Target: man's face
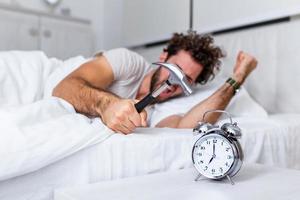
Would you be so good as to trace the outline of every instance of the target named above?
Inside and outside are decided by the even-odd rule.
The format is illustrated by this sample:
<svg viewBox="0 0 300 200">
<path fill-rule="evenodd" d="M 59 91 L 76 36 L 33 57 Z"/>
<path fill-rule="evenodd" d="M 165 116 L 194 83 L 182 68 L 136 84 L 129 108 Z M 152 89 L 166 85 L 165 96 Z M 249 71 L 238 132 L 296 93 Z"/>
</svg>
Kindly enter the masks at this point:
<svg viewBox="0 0 300 200">
<path fill-rule="evenodd" d="M 182 50 L 177 53 L 177 54 L 170 57 L 166 60 L 167 56 L 166 53 L 163 53 L 160 58 L 161 63 L 162 62 L 166 62 L 178 65 L 182 70 L 185 74 L 188 80 L 191 84 L 194 84 L 198 76 L 202 71 L 203 70 L 203 66 L 195 61 L 187 51 Z M 151 88 L 150 86 L 151 91 L 152 91 L 157 88 L 165 81 L 166 81 L 169 76 L 169 71 L 165 68 L 163 67 L 159 67 L 152 77 L 151 82 Z M 160 94 L 157 98 L 157 102 L 162 102 L 174 97 L 181 95 L 183 92 L 182 88 L 178 85 L 172 85 L 167 89 Z"/>
</svg>

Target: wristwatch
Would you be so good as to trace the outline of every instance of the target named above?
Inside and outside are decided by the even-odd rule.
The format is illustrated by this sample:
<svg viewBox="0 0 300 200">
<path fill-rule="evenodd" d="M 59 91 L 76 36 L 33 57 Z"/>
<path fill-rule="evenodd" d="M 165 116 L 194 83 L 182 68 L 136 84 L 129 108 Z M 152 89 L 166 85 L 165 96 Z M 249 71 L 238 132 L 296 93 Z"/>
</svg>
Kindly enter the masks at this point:
<svg viewBox="0 0 300 200">
<path fill-rule="evenodd" d="M 240 88 L 241 85 L 235 80 L 233 78 L 229 77 L 226 81 L 226 83 L 230 84 L 233 88 L 234 90 L 234 95 L 239 92 Z"/>
</svg>

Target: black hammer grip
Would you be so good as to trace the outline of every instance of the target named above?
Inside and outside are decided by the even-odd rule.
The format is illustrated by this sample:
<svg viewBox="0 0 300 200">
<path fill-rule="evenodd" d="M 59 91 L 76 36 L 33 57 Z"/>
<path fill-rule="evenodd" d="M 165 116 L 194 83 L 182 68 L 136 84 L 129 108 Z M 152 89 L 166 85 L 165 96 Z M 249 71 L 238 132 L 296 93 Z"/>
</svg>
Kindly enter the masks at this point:
<svg viewBox="0 0 300 200">
<path fill-rule="evenodd" d="M 139 102 L 135 104 L 135 107 L 138 113 L 139 113 L 148 105 L 156 101 L 155 100 L 155 99 L 152 95 L 152 93 L 150 93 L 140 101 Z"/>
</svg>

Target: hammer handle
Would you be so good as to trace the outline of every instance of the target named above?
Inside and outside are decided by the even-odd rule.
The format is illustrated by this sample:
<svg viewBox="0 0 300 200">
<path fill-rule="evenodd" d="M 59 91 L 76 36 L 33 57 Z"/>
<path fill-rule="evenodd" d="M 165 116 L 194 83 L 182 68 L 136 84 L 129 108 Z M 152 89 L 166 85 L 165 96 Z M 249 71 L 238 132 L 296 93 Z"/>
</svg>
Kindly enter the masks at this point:
<svg viewBox="0 0 300 200">
<path fill-rule="evenodd" d="M 147 106 L 155 101 L 155 97 L 152 96 L 152 93 L 150 93 L 140 101 L 139 102 L 135 104 L 135 107 L 138 113 L 139 113 Z"/>
</svg>

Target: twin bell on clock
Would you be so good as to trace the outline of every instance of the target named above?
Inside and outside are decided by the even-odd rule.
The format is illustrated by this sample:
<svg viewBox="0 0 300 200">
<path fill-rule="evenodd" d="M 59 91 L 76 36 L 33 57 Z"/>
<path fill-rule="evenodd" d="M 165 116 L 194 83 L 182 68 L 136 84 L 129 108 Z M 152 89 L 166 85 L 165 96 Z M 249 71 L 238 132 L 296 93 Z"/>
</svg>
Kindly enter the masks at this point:
<svg viewBox="0 0 300 200">
<path fill-rule="evenodd" d="M 233 123 L 232 119 L 229 113 L 225 111 L 219 110 L 211 110 L 204 113 L 202 121 L 193 129 L 194 135 L 196 135 L 196 141 L 193 146 L 192 153 L 192 160 L 195 167 L 199 173 L 198 177 L 194 180 L 198 181 L 201 176 L 207 177 L 205 178 L 216 180 L 220 180 L 226 178 L 233 184 L 234 184 L 231 178 L 238 173 L 241 168 L 243 160 L 243 152 L 240 144 L 238 140 L 242 137 L 241 129 L 237 126 L 237 122 Z M 211 123 L 205 123 L 205 118 L 206 114 L 213 112 L 217 112 L 226 114 L 229 118 L 230 122 L 224 124 L 219 126 L 210 124 Z"/>
</svg>

